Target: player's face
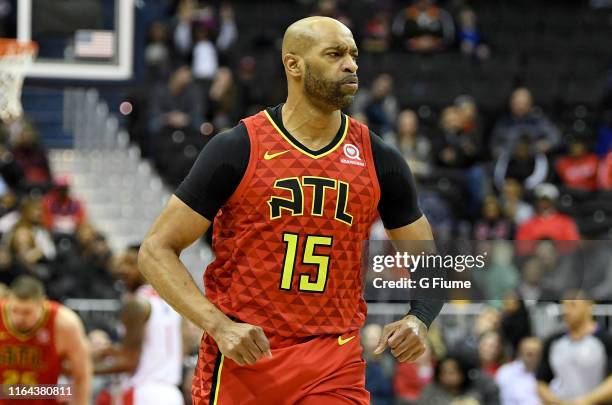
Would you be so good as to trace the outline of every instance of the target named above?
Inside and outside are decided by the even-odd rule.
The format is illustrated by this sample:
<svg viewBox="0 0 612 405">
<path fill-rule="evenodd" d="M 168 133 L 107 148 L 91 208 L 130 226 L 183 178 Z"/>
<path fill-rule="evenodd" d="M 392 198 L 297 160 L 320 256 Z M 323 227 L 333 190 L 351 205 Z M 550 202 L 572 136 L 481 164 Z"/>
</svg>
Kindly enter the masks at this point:
<svg viewBox="0 0 612 405">
<path fill-rule="evenodd" d="M 357 56 L 357 47 L 350 32 L 338 32 L 329 34 L 311 50 L 305 58 L 304 92 L 313 98 L 319 100 L 335 109 L 343 109 L 350 106 L 358 89 L 357 66 L 356 60 Z"/>
<path fill-rule="evenodd" d="M 26 331 L 32 329 L 41 318 L 43 310 L 43 300 L 25 299 L 20 299 L 12 297 L 9 301 L 8 310 L 11 323 L 14 328 L 21 331 Z"/>
</svg>

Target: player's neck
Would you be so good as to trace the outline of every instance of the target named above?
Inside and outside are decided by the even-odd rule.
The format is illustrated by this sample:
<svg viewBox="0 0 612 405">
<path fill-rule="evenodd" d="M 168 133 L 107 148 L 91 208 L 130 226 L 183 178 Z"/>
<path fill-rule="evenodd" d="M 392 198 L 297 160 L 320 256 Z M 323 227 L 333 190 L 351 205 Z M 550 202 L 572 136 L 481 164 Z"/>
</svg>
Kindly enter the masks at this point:
<svg viewBox="0 0 612 405">
<path fill-rule="evenodd" d="M 283 125 L 288 132 L 309 149 L 318 150 L 328 145 L 333 139 L 339 130 L 342 120 L 340 110 L 325 110 L 314 105 L 305 98 L 296 99 L 288 97 L 287 101 L 283 106 L 281 112 Z"/>
</svg>

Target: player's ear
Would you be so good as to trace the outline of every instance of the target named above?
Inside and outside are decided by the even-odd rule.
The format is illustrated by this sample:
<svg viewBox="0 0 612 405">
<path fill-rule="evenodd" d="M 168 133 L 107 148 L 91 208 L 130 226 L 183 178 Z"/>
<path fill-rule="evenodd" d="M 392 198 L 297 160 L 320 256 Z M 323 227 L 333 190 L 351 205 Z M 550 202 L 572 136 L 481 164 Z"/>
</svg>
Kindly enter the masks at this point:
<svg viewBox="0 0 612 405">
<path fill-rule="evenodd" d="M 283 63 L 288 76 L 291 76 L 297 78 L 302 76 L 302 67 L 303 63 L 301 57 L 295 54 L 291 53 L 286 53 L 283 57 Z"/>
</svg>

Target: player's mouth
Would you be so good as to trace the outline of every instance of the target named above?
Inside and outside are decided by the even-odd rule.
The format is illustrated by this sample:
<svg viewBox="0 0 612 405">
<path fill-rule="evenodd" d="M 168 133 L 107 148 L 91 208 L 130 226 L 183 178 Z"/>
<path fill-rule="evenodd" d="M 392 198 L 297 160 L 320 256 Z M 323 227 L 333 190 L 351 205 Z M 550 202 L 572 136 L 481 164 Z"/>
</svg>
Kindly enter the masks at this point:
<svg viewBox="0 0 612 405">
<path fill-rule="evenodd" d="M 358 89 L 358 79 L 355 77 L 353 77 L 342 81 L 342 85 L 349 88 L 356 90 Z"/>
</svg>

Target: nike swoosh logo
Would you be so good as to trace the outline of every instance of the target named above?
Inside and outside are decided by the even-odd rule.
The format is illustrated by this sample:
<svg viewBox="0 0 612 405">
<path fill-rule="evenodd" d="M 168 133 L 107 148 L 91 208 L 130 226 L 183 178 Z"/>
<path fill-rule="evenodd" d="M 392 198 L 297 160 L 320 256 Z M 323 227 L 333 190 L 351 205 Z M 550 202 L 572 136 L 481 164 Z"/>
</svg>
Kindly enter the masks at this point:
<svg viewBox="0 0 612 405">
<path fill-rule="evenodd" d="M 344 345 L 348 343 L 356 337 L 354 336 L 352 336 L 346 339 L 342 339 L 342 336 L 338 336 L 338 342 L 339 346 L 340 346 Z"/>
<path fill-rule="evenodd" d="M 271 154 L 268 150 L 264 155 L 264 159 L 266 160 L 270 160 L 274 158 L 284 154 L 290 151 L 291 150 L 287 150 L 279 152 L 275 153 L 273 153 Z"/>
</svg>

